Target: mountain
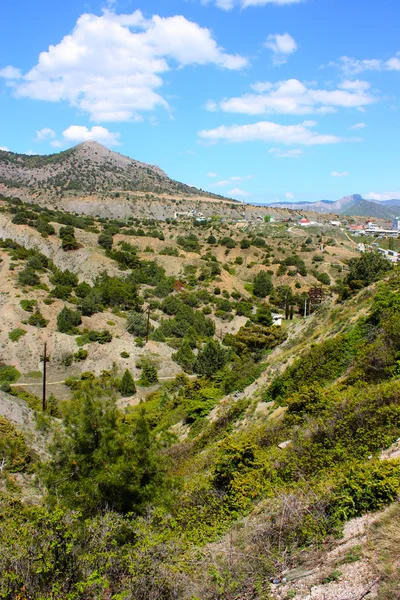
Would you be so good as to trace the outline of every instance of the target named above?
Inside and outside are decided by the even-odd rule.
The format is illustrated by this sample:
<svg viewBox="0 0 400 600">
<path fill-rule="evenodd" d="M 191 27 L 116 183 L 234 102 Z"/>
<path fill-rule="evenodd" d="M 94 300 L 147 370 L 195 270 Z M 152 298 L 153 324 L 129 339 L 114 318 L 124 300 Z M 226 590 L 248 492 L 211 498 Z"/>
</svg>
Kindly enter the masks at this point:
<svg viewBox="0 0 400 600">
<path fill-rule="evenodd" d="M 378 219 L 387 219 L 391 220 L 394 215 L 393 207 L 388 206 L 379 204 L 369 201 L 363 199 L 353 205 L 349 206 L 344 210 L 339 213 L 347 216 L 357 216 L 368 217 Z"/>
<path fill-rule="evenodd" d="M 386 219 L 392 219 L 400 210 L 400 200 L 395 199 L 385 201 L 365 200 L 360 194 L 354 194 L 344 197 L 337 201 L 324 200 L 315 202 L 283 203 L 274 203 L 269 206 L 276 208 L 285 208 L 295 210 L 301 210 L 312 211 L 322 213 L 330 213 L 349 216 L 359 216 Z"/>
<path fill-rule="evenodd" d="M 49 155 L 29 155 L 0 151 L 0 183 L 9 188 L 26 188 L 32 194 L 39 192 L 58 195 L 72 193 L 86 194 L 125 191 L 220 198 L 219 196 L 173 180 L 159 167 L 141 162 L 112 151 L 93 141 L 88 141 L 60 153 Z"/>
</svg>

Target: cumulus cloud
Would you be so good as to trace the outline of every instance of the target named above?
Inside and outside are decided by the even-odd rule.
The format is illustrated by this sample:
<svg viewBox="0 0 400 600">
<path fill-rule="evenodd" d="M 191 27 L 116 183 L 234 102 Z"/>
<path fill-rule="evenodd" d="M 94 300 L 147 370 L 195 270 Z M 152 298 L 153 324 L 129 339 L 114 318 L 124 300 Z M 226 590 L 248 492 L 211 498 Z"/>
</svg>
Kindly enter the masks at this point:
<svg viewBox="0 0 400 600">
<path fill-rule="evenodd" d="M 54 130 L 50 128 L 44 128 L 36 131 L 36 136 L 35 140 L 38 141 L 43 141 L 51 139 L 53 139 L 57 136 Z"/>
<path fill-rule="evenodd" d="M 367 194 L 364 195 L 365 199 L 382 201 L 394 199 L 400 199 L 400 191 L 393 191 L 391 192 L 380 192 L 382 193 L 371 192 Z"/>
<path fill-rule="evenodd" d="M 69 142 L 78 143 L 86 141 L 96 141 L 108 145 L 108 146 L 119 145 L 119 141 L 120 133 L 115 132 L 110 132 L 108 129 L 101 126 L 94 126 L 90 129 L 85 126 L 72 125 L 62 132 L 64 141 Z"/>
<path fill-rule="evenodd" d="M 287 62 L 287 58 L 290 54 L 294 53 L 297 49 L 297 44 L 293 37 L 290 34 L 286 33 L 284 34 L 270 34 L 264 44 L 265 47 L 269 49 L 273 52 L 273 62 L 277 65 L 281 65 Z"/>
<path fill-rule="evenodd" d="M 217 7 L 223 10 L 227 11 L 232 9 L 236 6 L 243 8 L 262 6 L 269 4 L 281 6 L 301 3 L 304 0 L 211 0 Z M 201 0 L 202 4 L 209 4 L 210 0 Z"/>
<path fill-rule="evenodd" d="M 7 151 L 8 153 L 9 149 L 9 148 L 5 146 L 0 146 L 0 151 Z"/>
<path fill-rule="evenodd" d="M 396 53 L 398 54 L 388 60 L 376 59 L 364 59 L 362 60 L 346 56 L 342 56 L 337 62 L 333 61 L 327 66 L 332 66 L 339 67 L 346 75 L 355 75 L 367 71 L 400 71 L 400 53 Z"/>
<path fill-rule="evenodd" d="M 276 148 L 272 148 L 268 150 L 268 152 L 274 155 L 278 158 L 300 158 L 304 153 L 305 152 L 301 149 L 288 149 Z"/>
<path fill-rule="evenodd" d="M 210 130 L 203 130 L 197 133 L 203 142 L 214 143 L 222 141 L 229 142 L 237 142 L 257 141 L 273 143 L 278 143 L 286 145 L 306 145 L 304 146 L 335 144 L 345 140 L 342 138 L 332 135 L 315 133 L 312 129 L 316 124 L 314 121 L 306 121 L 297 125 L 283 125 L 267 121 L 263 121 L 255 123 L 244 125 L 221 126 Z"/>
<path fill-rule="evenodd" d="M 258 82 L 251 86 L 256 93 L 249 93 L 244 95 L 223 100 L 218 103 L 210 101 L 204 106 L 207 110 L 215 111 L 219 109 L 225 112 L 239 113 L 252 115 L 263 114 L 287 114 L 300 115 L 316 113 L 321 114 L 336 112 L 338 108 L 352 108 L 361 109 L 377 101 L 376 97 L 369 92 L 369 84 L 364 81 L 344 81 L 334 90 L 315 89 L 307 86 L 295 78 L 274 83 L 268 82 Z"/>
<path fill-rule="evenodd" d="M 29 150 L 23 153 L 24 154 L 25 154 L 29 156 L 33 156 L 37 155 L 37 152 L 34 152 L 33 150 Z"/>
<path fill-rule="evenodd" d="M 1 69 L 0 70 L 0 77 L 5 79 L 8 80 L 13 80 L 20 79 L 22 75 L 20 69 L 18 69 L 12 66 L 7 66 Z"/>
<path fill-rule="evenodd" d="M 213 178 L 217 177 L 217 173 L 213 172 L 208 172 L 207 175 L 207 177 L 212 178 Z"/>
<path fill-rule="evenodd" d="M 105 10 L 102 15 L 84 14 L 79 18 L 71 34 L 66 36 L 56 45 L 51 45 L 48 50 L 40 53 L 37 64 L 27 73 L 23 75 L 14 67 L 8 66 L 0 71 L 0 75 L 10 80 L 16 96 L 55 102 L 64 101 L 90 115 L 91 120 L 99 122 L 135 120 L 142 111 L 150 111 L 160 107 L 168 108 L 168 103 L 158 90 L 163 84 L 162 75 L 174 68 L 182 68 L 189 65 L 211 65 L 230 70 L 243 69 L 248 63 L 244 57 L 228 53 L 218 45 L 210 30 L 180 16 L 162 17 L 156 15 L 147 20 L 139 9 L 131 14 L 119 14 Z"/>
<path fill-rule="evenodd" d="M 350 127 L 348 128 L 351 130 L 360 130 L 365 128 L 368 126 L 365 123 L 361 122 L 359 123 L 357 123 Z"/>
<path fill-rule="evenodd" d="M 340 172 L 334 171 L 330 173 L 330 176 L 335 177 L 345 177 L 349 176 L 349 172 Z"/>
<path fill-rule="evenodd" d="M 286 193 L 285 194 L 285 198 L 290 200 L 294 198 L 294 195 L 292 193 L 288 192 Z"/>
<path fill-rule="evenodd" d="M 234 197 L 248 197 L 252 195 L 248 192 L 239 188 L 235 188 L 227 192 L 227 195 Z"/>
</svg>

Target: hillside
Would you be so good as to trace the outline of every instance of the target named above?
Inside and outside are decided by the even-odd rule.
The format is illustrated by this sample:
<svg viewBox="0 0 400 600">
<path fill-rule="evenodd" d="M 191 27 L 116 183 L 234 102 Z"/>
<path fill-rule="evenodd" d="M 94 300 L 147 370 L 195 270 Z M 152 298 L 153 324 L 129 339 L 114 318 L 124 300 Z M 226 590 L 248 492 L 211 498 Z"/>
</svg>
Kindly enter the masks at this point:
<svg viewBox="0 0 400 600">
<path fill-rule="evenodd" d="M 0 389 L 0 597 L 67 600 L 107 600 L 111 598 L 185 600 L 321 600 L 356 599 L 370 589 L 370 599 L 395 600 L 399 581 L 397 498 L 400 490 L 399 343 L 399 273 L 383 257 L 374 253 L 358 254 L 353 243 L 338 228 L 304 228 L 286 223 L 238 222 L 217 218 L 198 224 L 191 218 L 163 221 L 135 217 L 112 219 L 83 216 L 2 197 L 0 201 Z M 47 409 L 42 411 L 43 343 L 47 344 Z M 323 304 L 307 306 L 308 289 L 323 287 Z M 282 326 L 273 325 L 272 312 L 284 315 Z"/>
<path fill-rule="evenodd" d="M 10 188 L 29 188 L 31 195 L 40 192 L 60 194 L 71 192 L 88 195 L 98 192 L 130 192 L 153 192 L 157 194 L 196 196 L 218 198 L 215 194 L 208 193 L 170 179 L 159 167 L 143 163 L 107 149 L 97 142 L 88 141 L 62 152 L 46 156 L 17 154 L 0 150 L 0 182 Z"/>
</svg>

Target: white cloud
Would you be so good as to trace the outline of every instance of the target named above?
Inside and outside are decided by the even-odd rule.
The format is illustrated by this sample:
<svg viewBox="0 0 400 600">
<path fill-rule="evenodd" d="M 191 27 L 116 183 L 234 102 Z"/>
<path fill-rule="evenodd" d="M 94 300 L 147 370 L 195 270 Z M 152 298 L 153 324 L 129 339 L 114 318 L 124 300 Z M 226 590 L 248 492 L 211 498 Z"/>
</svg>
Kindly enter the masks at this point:
<svg viewBox="0 0 400 600">
<path fill-rule="evenodd" d="M 111 146 L 120 144 L 118 140 L 121 134 L 117 133 L 111 132 L 108 129 L 101 126 L 94 126 L 90 129 L 85 126 L 72 125 L 62 132 L 64 141 L 69 142 L 78 143 L 86 141 L 96 141 Z"/>
<path fill-rule="evenodd" d="M 297 44 L 293 37 L 290 34 L 286 33 L 284 34 L 270 34 L 264 44 L 264 46 L 270 49 L 273 53 L 273 60 L 274 64 L 279 65 L 286 63 L 288 56 L 297 50 Z"/>
<path fill-rule="evenodd" d="M 357 123 L 350 127 L 348 128 L 351 130 L 360 130 L 365 128 L 368 126 L 365 123 L 361 122 L 359 123 Z"/>
<path fill-rule="evenodd" d="M 9 148 L 5 146 L 0 146 L 0 150 L 3 151 L 7 151 L 8 153 L 9 149 Z"/>
<path fill-rule="evenodd" d="M 227 192 L 227 195 L 234 197 L 248 197 L 252 195 L 248 192 L 239 188 L 235 188 Z"/>
<path fill-rule="evenodd" d="M 53 139 L 57 136 L 54 130 L 50 128 L 44 128 L 36 131 L 36 136 L 35 140 L 38 141 L 44 141 L 49 139 Z"/>
<path fill-rule="evenodd" d="M 60 141 L 58 140 L 54 140 L 50 142 L 50 145 L 55 148 L 61 148 L 63 145 L 64 144 Z"/>
<path fill-rule="evenodd" d="M 278 158 L 300 158 L 304 153 L 305 152 L 301 149 L 287 149 L 275 148 L 271 148 L 268 152 L 275 155 Z"/>
<path fill-rule="evenodd" d="M 343 56 L 336 62 L 332 62 L 327 66 L 335 66 L 340 68 L 346 75 L 355 75 L 367 71 L 400 71 L 400 63 L 399 52 L 397 56 L 393 57 L 388 60 L 376 59 L 367 59 L 361 60 L 351 57 Z"/>
<path fill-rule="evenodd" d="M 264 6 L 268 4 L 274 4 L 280 6 L 295 4 L 302 2 L 304 0 L 214 0 L 215 6 L 223 10 L 230 10 L 237 6 L 241 8 L 255 7 L 260 6 Z M 210 0 L 201 0 L 202 4 L 209 4 Z"/>
<path fill-rule="evenodd" d="M 312 121 L 306 121 L 298 125 L 281 125 L 273 122 L 265 121 L 244 125 L 221 126 L 214 129 L 201 131 L 197 133 L 203 141 L 210 143 L 215 143 L 221 141 L 234 142 L 258 141 L 291 145 L 297 145 L 299 144 L 308 146 L 317 145 L 335 144 L 345 140 L 342 138 L 332 135 L 324 135 L 314 132 L 310 129 L 317 124 Z"/>
<path fill-rule="evenodd" d="M 93 121 L 101 122 L 106 121 L 113 122 L 137 119 L 141 111 L 150 111 L 160 106 L 168 109 L 168 104 L 158 91 L 163 83 L 162 74 L 174 68 L 182 68 L 189 65 L 211 65 L 230 70 L 243 69 L 249 63 L 244 57 L 227 53 L 215 40 L 210 30 L 179 15 L 165 18 L 155 15 L 147 20 L 140 10 L 127 14 L 118 15 L 106 9 L 102 15 L 84 14 L 79 18 L 71 34 L 66 36 L 56 45 L 51 45 L 48 50 L 40 53 L 37 64 L 19 79 L 20 71 L 14 67 L 7 67 L 0 72 L 0 76 L 15 79 L 11 84 L 16 96 L 55 102 L 64 101 L 83 112 L 88 113 Z"/>
<path fill-rule="evenodd" d="M 400 191 L 394 191 L 392 192 L 380 192 L 382 193 L 371 192 L 367 194 L 364 195 L 365 199 L 376 200 L 384 201 L 387 200 L 396 199 L 400 199 Z"/>
<path fill-rule="evenodd" d="M 295 78 L 274 83 L 268 82 L 259 82 L 251 86 L 256 94 L 249 93 L 242 96 L 225 99 L 218 103 L 210 101 L 206 104 L 205 109 L 214 111 L 219 109 L 225 112 L 239 113 L 252 115 L 263 114 L 287 114 L 300 115 L 316 113 L 321 114 L 336 112 L 338 108 L 354 108 L 361 109 L 377 101 L 376 97 L 369 92 L 369 83 L 358 80 L 354 82 L 344 81 L 334 90 L 315 89 L 308 87 Z"/>
<path fill-rule="evenodd" d="M 345 177 L 349 176 L 349 172 L 340 172 L 334 171 L 330 173 L 330 176 L 335 177 Z"/>
<path fill-rule="evenodd" d="M 210 184 L 209 188 L 214 187 L 226 187 L 230 185 L 234 182 L 242 182 L 247 180 L 252 179 L 253 175 L 249 175 L 245 176 L 232 176 L 227 179 L 223 180 Z"/>
<path fill-rule="evenodd" d="M 208 172 L 207 175 L 207 177 L 212 178 L 213 178 L 217 177 L 217 173 L 213 172 Z"/>
<path fill-rule="evenodd" d="M 22 154 L 25 154 L 29 156 L 33 156 L 37 155 L 37 152 L 34 152 L 33 150 L 29 150 L 24 153 Z"/>
<path fill-rule="evenodd" d="M 0 77 L 5 79 L 8 80 L 15 80 L 20 79 L 22 75 L 20 69 L 18 69 L 12 66 L 8 66 L 1 69 L 0 70 Z"/>
<path fill-rule="evenodd" d="M 285 194 L 285 198 L 290 200 L 294 198 L 294 195 L 292 193 L 288 192 L 286 193 Z"/>
</svg>

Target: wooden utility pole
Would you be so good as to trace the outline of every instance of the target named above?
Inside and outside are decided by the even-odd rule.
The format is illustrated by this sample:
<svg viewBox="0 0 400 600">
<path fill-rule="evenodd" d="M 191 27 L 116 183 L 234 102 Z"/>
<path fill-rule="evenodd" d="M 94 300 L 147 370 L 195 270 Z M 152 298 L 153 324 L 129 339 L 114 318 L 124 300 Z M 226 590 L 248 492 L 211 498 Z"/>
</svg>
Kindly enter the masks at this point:
<svg viewBox="0 0 400 600">
<path fill-rule="evenodd" d="M 146 340 L 146 344 L 147 344 L 149 339 L 150 321 L 150 312 L 151 308 L 150 305 L 146 308 L 148 315 L 147 319 L 147 323 Z"/>
<path fill-rule="evenodd" d="M 44 345 L 43 364 L 43 389 L 42 410 L 46 411 L 47 407 L 46 390 L 46 376 L 47 356 L 47 344 L 45 341 Z"/>
</svg>

